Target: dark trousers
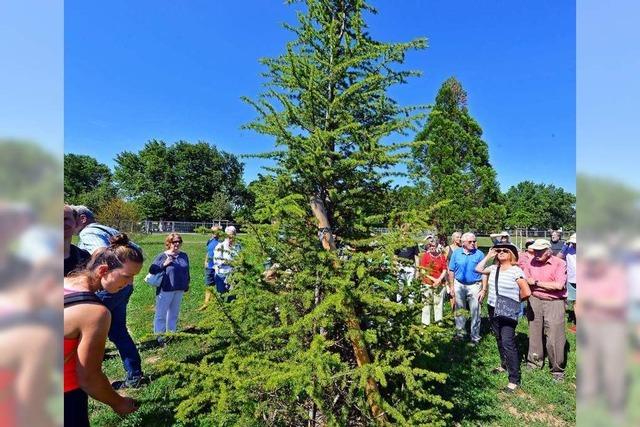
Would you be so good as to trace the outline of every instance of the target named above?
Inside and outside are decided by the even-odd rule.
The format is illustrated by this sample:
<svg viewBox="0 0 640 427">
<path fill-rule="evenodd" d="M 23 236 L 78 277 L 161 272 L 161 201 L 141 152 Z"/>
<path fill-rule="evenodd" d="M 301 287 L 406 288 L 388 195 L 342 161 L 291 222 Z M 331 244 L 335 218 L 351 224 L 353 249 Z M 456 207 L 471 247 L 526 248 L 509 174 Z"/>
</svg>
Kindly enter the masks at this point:
<svg viewBox="0 0 640 427">
<path fill-rule="evenodd" d="M 517 321 L 507 318 L 494 316 L 494 307 L 488 306 L 488 310 L 492 329 L 496 337 L 499 352 L 501 360 L 501 366 L 508 371 L 509 381 L 514 384 L 520 384 L 521 375 L 520 370 L 519 356 L 517 347 L 515 330 L 517 326 Z"/>
<path fill-rule="evenodd" d="M 64 427 L 89 427 L 90 425 L 88 415 L 88 395 L 81 389 L 78 389 L 64 393 Z"/>
<path fill-rule="evenodd" d="M 108 337 L 118 349 L 128 379 L 142 376 L 141 359 L 135 344 L 127 329 L 126 322 L 126 315 L 128 302 L 133 291 L 133 286 L 129 285 L 113 295 L 104 291 L 98 292 L 98 296 L 110 311 L 112 317 Z"/>
</svg>

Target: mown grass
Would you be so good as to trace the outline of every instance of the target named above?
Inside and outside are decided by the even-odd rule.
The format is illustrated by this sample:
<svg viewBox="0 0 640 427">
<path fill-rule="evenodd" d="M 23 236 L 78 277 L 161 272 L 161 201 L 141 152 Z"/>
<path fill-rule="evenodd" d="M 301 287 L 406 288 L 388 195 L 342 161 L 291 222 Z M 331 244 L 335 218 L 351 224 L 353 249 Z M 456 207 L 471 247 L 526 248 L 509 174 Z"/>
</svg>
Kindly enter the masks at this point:
<svg viewBox="0 0 640 427">
<path fill-rule="evenodd" d="M 567 332 L 569 351 L 565 383 L 554 383 L 548 369 L 529 371 L 523 365 L 521 394 L 506 394 L 501 391 L 507 384 L 506 374 L 491 374 L 492 369 L 500 365 L 495 340 L 489 332 L 485 303 L 483 319 L 483 338 L 479 346 L 473 348 L 464 343 L 451 341 L 435 362 L 434 369 L 449 373 L 447 384 L 441 390 L 442 394 L 454 404 L 452 415 L 456 425 L 547 426 L 566 426 L 575 424 L 576 336 Z M 133 237 L 144 249 L 146 257 L 142 272 L 135 280 L 135 289 L 128 308 L 128 327 L 140 350 L 145 374 L 151 378 L 151 384 L 140 389 L 126 392 L 140 401 L 140 408 L 137 412 L 121 419 L 107 407 L 94 401 L 90 402 L 91 422 L 97 426 L 163 426 L 182 425 L 175 420 L 174 409 L 178 403 L 173 379 L 159 375 L 159 364 L 164 360 L 198 360 L 211 349 L 204 348 L 195 338 L 174 337 L 165 348 L 156 346 L 152 331 L 155 290 L 144 283 L 143 278 L 152 259 L 163 250 L 163 235 Z M 178 330 L 194 330 L 204 314 L 196 309 L 202 304 L 204 293 L 203 264 L 206 235 L 183 235 L 183 249 L 189 256 L 191 264 L 191 290 L 184 296 Z M 118 353 L 109 342 L 103 368 L 111 380 L 123 379 L 124 373 Z M 517 331 L 523 361 L 528 342 L 526 321 L 521 320 Z M 447 308 L 446 330 L 453 335 L 453 325 L 451 314 Z"/>
</svg>

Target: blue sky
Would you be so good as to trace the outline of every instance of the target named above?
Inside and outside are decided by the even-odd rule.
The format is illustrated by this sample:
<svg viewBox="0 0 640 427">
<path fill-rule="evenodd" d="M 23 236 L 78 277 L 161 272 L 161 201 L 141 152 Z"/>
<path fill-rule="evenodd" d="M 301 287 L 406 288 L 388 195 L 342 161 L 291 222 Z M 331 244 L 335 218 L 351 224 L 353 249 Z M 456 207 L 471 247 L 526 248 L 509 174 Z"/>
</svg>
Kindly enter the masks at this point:
<svg viewBox="0 0 640 427">
<path fill-rule="evenodd" d="M 228 152 L 239 154 L 267 151 L 273 147 L 273 140 L 239 128 L 256 117 L 253 109 L 240 100 L 241 96 L 257 97 L 264 83 L 258 58 L 278 55 L 293 35 L 281 27 L 282 22 L 294 23 L 296 6 L 286 6 L 280 1 L 252 0 L 243 2 L 154 0 L 95 2 L 71 0 L 65 1 L 65 152 L 88 154 L 113 167 L 113 157 L 123 150 L 138 151 L 148 139 L 207 141 Z M 576 57 L 575 5 L 570 1 L 508 2 L 390 0 L 371 2 L 380 13 L 368 18 L 371 35 L 380 41 L 404 41 L 417 37 L 427 37 L 429 48 L 408 55 L 405 67 L 424 71 L 424 75 L 391 93 L 403 105 L 431 103 L 441 83 L 449 76 L 456 75 L 468 92 L 470 112 L 482 126 L 502 190 L 525 179 L 554 184 L 575 193 Z M 245 159 L 245 182 L 253 180 L 264 162 Z"/>
<path fill-rule="evenodd" d="M 624 0 L 604 3 L 596 0 L 583 0 L 577 12 L 578 29 L 577 34 L 577 136 L 578 140 L 577 161 L 579 171 L 614 178 L 640 189 L 640 175 L 638 169 L 640 124 L 637 105 L 640 94 L 640 61 L 638 23 L 640 12 L 640 2 L 633 0 Z"/>
<path fill-rule="evenodd" d="M 39 143 L 55 155 L 62 157 L 63 143 L 63 62 L 64 44 L 62 3 L 57 1 L 27 0 L 13 1 L 0 1 L 0 56 L 1 60 L 0 75 L 0 138 L 9 138 Z"/>
</svg>

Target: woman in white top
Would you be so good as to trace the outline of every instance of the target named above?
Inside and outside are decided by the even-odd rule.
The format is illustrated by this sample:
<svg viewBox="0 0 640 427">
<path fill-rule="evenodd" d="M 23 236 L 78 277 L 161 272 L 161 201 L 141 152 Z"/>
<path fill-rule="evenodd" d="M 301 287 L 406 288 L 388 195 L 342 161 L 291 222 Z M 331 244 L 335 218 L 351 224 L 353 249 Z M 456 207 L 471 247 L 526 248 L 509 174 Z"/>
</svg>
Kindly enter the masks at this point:
<svg viewBox="0 0 640 427">
<path fill-rule="evenodd" d="M 517 347 L 515 330 L 517 326 L 517 320 L 501 316 L 495 316 L 494 312 L 497 298 L 496 291 L 496 273 L 497 275 L 497 286 L 499 295 L 511 299 L 517 303 L 530 296 L 531 292 L 521 268 L 517 266 L 518 258 L 518 249 L 510 243 L 498 243 L 491 248 L 486 256 L 476 267 L 477 272 L 488 275 L 488 308 L 492 329 L 496 336 L 498 348 L 501 359 L 501 367 L 496 370 L 503 373 L 506 368 L 509 378 L 509 383 L 505 391 L 514 392 L 520 385 L 520 371 L 519 356 Z M 496 262 L 489 267 L 485 267 L 488 260 L 497 256 Z"/>
<path fill-rule="evenodd" d="M 240 247 L 236 242 L 236 228 L 233 226 L 227 226 L 225 229 L 226 239 L 218 244 L 214 250 L 214 258 L 215 280 L 216 289 L 219 294 L 223 294 L 227 292 L 231 289 L 230 284 L 226 281 L 233 270 L 232 264 L 240 249 Z M 227 297 L 226 301 L 232 301 L 235 297 Z"/>
</svg>

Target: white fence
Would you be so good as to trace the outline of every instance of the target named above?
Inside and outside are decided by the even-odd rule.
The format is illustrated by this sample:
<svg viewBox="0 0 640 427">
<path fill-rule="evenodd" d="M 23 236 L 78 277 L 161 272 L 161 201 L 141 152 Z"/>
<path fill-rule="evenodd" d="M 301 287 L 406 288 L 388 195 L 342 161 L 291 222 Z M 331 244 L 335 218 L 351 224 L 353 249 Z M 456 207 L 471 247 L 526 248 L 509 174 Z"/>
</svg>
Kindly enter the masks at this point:
<svg viewBox="0 0 640 427">
<path fill-rule="evenodd" d="M 215 225 L 222 227 L 223 231 L 226 226 L 231 225 L 238 227 L 233 221 L 221 219 L 205 222 L 171 221 L 156 221 L 148 220 L 137 222 L 127 221 L 123 221 L 117 224 L 105 224 L 116 228 L 120 231 L 128 233 L 161 234 L 174 232 L 183 234 L 196 233 L 196 228 L 204 227 L 208 229 Z"/>
</svg>

